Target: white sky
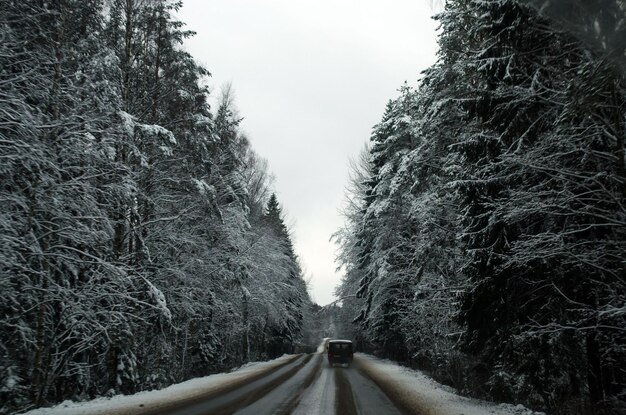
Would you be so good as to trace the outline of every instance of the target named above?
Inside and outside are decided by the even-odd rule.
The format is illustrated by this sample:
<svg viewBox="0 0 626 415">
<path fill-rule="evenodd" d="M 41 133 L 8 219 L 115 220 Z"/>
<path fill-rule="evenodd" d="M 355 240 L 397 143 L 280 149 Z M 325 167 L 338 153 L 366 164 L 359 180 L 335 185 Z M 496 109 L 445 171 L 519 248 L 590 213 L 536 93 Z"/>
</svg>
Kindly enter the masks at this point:
<svg viewBox="0 0 626 415">
<path fill-rule="evenodd" d="M 186 42 L 186 49 L 213 74 L 209 83 L 216 92 L 225 82 L 232 82 L 237 107 L 244 118 L 242 125 L 255 151 L 268 160 L 270 169 L 276 177 L 275 189 L 292 228 L 295 247 L 308 277 L 312 277 L 310 286 L 313 300 L 322 305 L 334 301 L 334 290 L 342 277 L 335 270 L 335 246 L 328 239 L 343 223 L 339 211 L 344 199 L 344 190 L 347 183 L 349 157 L 355 157 L 369 138 L 372 126 L 381 119 L 387 100 L 397 97 L 397 90 L 405 81 L 414 86 L 421 71 L 435 62 L 436 46 L 436 22 L 431 20 L 430 0 L 185 0 L 179 18 L 198 34 Z"/>
</svg>

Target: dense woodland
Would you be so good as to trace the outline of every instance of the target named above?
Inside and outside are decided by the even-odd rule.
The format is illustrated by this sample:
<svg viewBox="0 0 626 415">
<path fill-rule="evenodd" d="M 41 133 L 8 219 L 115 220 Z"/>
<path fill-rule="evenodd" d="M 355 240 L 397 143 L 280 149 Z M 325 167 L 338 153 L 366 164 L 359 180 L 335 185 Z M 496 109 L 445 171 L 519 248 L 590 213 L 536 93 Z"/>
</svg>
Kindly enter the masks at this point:
<svg viewBox="0 0 626 415">
<path fill-rule="evenodd" d="M 398 98 L 390 101 L 363 154 L 355 161 L 345 212 L 346 226 L 336 233 L 340 263 L 346 273 L 337 291 L 342 307 L 312 306 L 266 162 L 254 152 L 242 131 L 232 95 L 228 87 L 211 103 L 206 71 L 181 46 L 192 34 L 173 16 L 182 3 L 170 0 L 0 0 L 0 347 L 0 414 L 70 400 L 150 389 L 292 351 L 298 343 L 312 344 L 322 335 L 352 337 L 362 349 L 418 367 L 464 392 L 495 400 L 518 402 L 553 413 L 622 413 L 626 408 L 626 58 L 626 5 L 620 0 L 448 0 L 437 18 L 441 24 L 439 61 L 424 73 L 417 89 L 404 85 Z"/>
<path fill-rule="evenodd" d="M 182 3 L 165 0 L 0 0 L 0 273 L 0 414 L 71 399 L 81 399 L 153 388 L 236 366 L 243 362 L 274 357 L 291 351 L 302 336 L 303 317 L 311 304 L 280 205 L 273 194 L 267 163 L 253 152 L 244 134 L 228 88 L 209 106 L 208 73 L 180 45 L 192 34 L 173 16 Z"/>
<path fill-rule="evenodd" d="M 517 403 L 559 414 L 606 413 L 623 414 L 626 409 L 626 171 L 625 159 L 626 116 L 626 3 L 619 1 L 578 1 L 448 0 L 441 14 L 438 63 L 424 72 L 417 89 L 402 87 L 398 98 L 390 101 L 363 154 L 355 162 L 345 210 L 346 224 L 335 236 L 340 248 L 339 261 L 347 272 L 337 292 L 343 306 L 340 312 L 342 329 L 360 343 L 361 348 L 430 371 L 436 378 L 476 396 Z"/>
</svg>

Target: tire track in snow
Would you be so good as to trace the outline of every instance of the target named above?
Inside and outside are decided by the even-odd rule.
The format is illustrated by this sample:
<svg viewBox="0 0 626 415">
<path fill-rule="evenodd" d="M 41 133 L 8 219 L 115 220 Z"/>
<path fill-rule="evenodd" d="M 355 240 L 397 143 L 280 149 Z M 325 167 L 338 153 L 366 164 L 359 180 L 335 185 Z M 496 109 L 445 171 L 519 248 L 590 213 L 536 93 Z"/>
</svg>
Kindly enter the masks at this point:
<svg viewBox="0 0 626 415">
<path fill-rule="evenodd" d="M 301 400 L 303 395 L 308 388 L 312 385 L 315 380 L 319 379 L 321 372 L 322 359 L 321 355 L 317 354 L 315 356 L 316 360 L 315 367 L 305 378 L 298 389 L 295 396 L 284 406 L 285 413 L 292 413 L 295 407 L 297 407 Z"/>
<path fill-rule="evenodd" d="M 354 360 L 356 364 L 352 367 L 344 371 L 352 389 L 357 411 L 360 415 L 402 415 L 403 413 L 389 397 L 374 382 L 359 369 L 358 361 Z"/>
<path fill-rule="evenodd" d="M 204 397 L 202 401 L 192 403 L 171 411 L 166 412 L 170 415 L 202 415 L 206 414 L 221 415 L 231 414 L 252 404 L 286 381 L 300 371 L 303 366 L 311 359 L 311 355 L 301 356 L 300 357 L 281 367 L 269 374 L 265 374 L 249 382 L 244 385 L 240 385 L 227 392 L 223 392 L 216 396 Z M 150 414 L 152 415 L 163 414 L 164 412 L 161 411 Z"/>
<path fill-rule="evenodd" d="M 351 385 L 345 375 L 343 370 L 335 370 L 335 383 L 336 387 L 335 404 L 336 413 L 344 415 L 354 415 L 358 414 L 355 402 Z"/>
<path fill-rule="evenodd" d="M 307 364 L 301 367 L 299 371 L 287 381 L 270 391 L 265 396 L 248 406 L 236 412 L 240 415 L 251 415 L 270 414 L 274 415 L 283 414 L 289 414 L 292 408 L 303 388 L 303 384 L 312 382 L 321 357 L 320 355 L 309 355 L 309 360 Z"/>
<path fill-rule="evenodd" d="M 325 415 L 335 413 L 335 396 L 336 392 L 335 381 L 335 374 L 333 369 L 326 364 L 322 364 L 319 374 L 313 383 L 303 394 L 292 414 L 293 415 Z"/>
</svg>

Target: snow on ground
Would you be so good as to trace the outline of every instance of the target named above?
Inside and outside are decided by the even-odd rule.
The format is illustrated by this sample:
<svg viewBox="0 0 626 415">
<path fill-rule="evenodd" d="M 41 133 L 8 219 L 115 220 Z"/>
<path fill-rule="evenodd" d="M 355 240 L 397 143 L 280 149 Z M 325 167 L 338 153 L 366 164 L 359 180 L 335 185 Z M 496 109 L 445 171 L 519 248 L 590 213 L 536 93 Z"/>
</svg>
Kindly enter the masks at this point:
<svg viewBox="0 0 626 415">
<path fill-rule="evenodd" d="M 331 339 L 329 338 L 323 338 L 322 342 L 321 342 L 317 348 L 316 353 L 321 353 L 325 352 L 327 343 Z"/>
<path fill-rule="evenodd" d="M 132 395 L 117 395 L 110 398 L 99 398 L 91 401 L 83 402 L 66 401 L 54 407 L 34 409 L 23 415 L 88 415 L 138 415 L 142 413 L 142 409 L 153 411 L 161 407 L 168 407 L 174 402 L 192 399 L 197 396 L 216 393 L 224 390 L 228 390 L 244 382 L 249 378 L 261 374 L 286 363 L 297 355 L 283 355 L 282 357 L 266 362 L 251 362 L 229 373 L 222 373 L 194 379 L 170 386 L 160 390 L 145 391 Z"/>
<path fill-rule="evenodd" d="M 422 373 L 399 365 L 388 360 L 382 360 L 366 354 L 358 353 L 355 356 L 355 363 L 386 392 L 396 404 L 400 404 L 412 412 L 427 415 L 546 415 L 541 412 L 535 412 L 520 405 L 501 404 L 463 397 L 456 394 L 453 388 L 439 384 Z"/>
</svg>

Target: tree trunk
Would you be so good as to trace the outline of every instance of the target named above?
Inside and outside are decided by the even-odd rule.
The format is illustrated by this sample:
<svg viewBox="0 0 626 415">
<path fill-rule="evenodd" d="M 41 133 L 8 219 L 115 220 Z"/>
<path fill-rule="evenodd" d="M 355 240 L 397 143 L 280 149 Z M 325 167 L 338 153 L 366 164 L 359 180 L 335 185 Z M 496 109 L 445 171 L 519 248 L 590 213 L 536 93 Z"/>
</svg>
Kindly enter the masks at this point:
<svg viewBox="0 0 626 415">
<path fill-rule="evenodd" d="M 123 78 L 122 93 L 122 97 L 126 108 L 129 109 L 131 61 L 132 49 L 132 37 L 133 24 L 132 26 L 134 2 L 133 0 L 126 0 L 125 15 L 125 37 Z"/>
<path fill-rule="evenodd" d="M 624 114 L 624 104 L 619 102 L 619 80 L 615 80 L 612 90 L 613 112 L 612 110 L 613 126 L 617 142 L 616 149 L 616 154 L 618 161 L 617 172 L 622 182 L 622 196 L 626 199 L 626 165 L 625 142 L 625 138 L 626 132 Z"/>
<path fill-rule="evenodd" d="M 602 367 L 599 344 L 596 332 L 592 330 L 587 333 L 586 338 L 587 368 L 587 380 L 589 392 L 589 397 L 592 409 L 593 410 L 597 409 L 599 403 L 604 400 L 604 395 L 602 373 Z"/>
</svg>

